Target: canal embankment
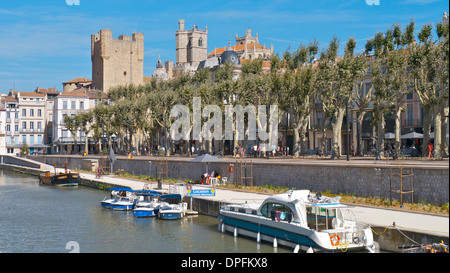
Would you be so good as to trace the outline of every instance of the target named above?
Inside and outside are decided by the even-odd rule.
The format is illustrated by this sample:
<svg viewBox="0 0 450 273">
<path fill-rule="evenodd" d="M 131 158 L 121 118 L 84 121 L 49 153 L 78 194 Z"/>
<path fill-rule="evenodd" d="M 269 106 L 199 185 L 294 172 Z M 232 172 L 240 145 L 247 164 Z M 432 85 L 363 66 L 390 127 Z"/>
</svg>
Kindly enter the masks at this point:
<svg viewBox="0 0 450 273">
<path fill-rule="evenodd" d="M 442 241 L 448 244 L 449 239 L 449 220 L 448 216 L 376 208 L 358 206 L 354 208 L 356 218 L 360 221 L 370 225 L 374 232 L 374 237 L 382 251 L 399 252 L 399 247 L 409 245 L 438 243 Z M 192 209 L 202 214 L 212 216 L 218 216 L 218 212 L 222 203 L 258 203 L 267 198 L 267 194 L 232 190 L 221 188 L 215 188 L 216 195 L 211 197 L 200 197 L 192 198 Z M 101 189 L 105 189 L 112 186 L 125 186 L 134 189 L 157 189 L 159 183 L 153 182 L 141 181 L 114 176 L 104 176 L 99 179 L 95 178 L 95 173 L 84 172 L 79 175 L 82 179 L 81 185 Z M 13 161 L 8 164 L 0 164 L 0 168 L 36 175 L 37 175 L 52 166 L 43 163 L 46 167 L 34 168 L 31 166 L 15 165 Z M 176 187 L 171 184 L 163 183 L 160 190 L 168 192 L 176 190 L 179 191 L 183 189 L 182 182 Z M 208 186 L 193 185 L 194 189 L 207 187 Z M 129 161 L 136 163 L 140 161 Z M 191 200 L 186 199 L 189 204 Z M 126 173 L 130 171 L 125 169 Z"/>
<path fill-rule="evenodd" d="M 413 194 L 403 195 L 406 201 L 420 202 L 437 206 L 442 206 L 449 202 L 449 161 L 410 160 L 378 161 L 365 158 L 353 159 L 348 162 L 343 160 L 299 159 L 273 158 L 269 160 L 263 159 L 247 158 L 243 160 L 226 157 L 222 157 L 220 162 L 193 162 L 192 158 L 180 157 L 170 157 L 163 163 L 161 157 L 144 157 L 128 158 L 124 156 L 118 156 L 113 166 L 114 170 L 123 170 L 130 174 L 158 177 L 161 173 L 161 168 L 165 165 L 165 176 L 173 179 L 199 181 L 205 172 L 217 171 L 222 177 L 227 177 L 229 181 L 240 183 L 244 185 L 282 187 L 300 189 L 307 189 L 317 192 L 329 192 L 333 194 L 341 194 L 352 195 L 364 198 L 377 198 L 386 200 L 391 197 L 400 201 L 400 197 L 397 193 L 401 187 L 404 192 L 413 190 Z M 50 165 L 63 162 L 67 159 L 70 169 L 84 169 L 91 162 L 104 160 L 108 157 L 92 156 L 87 157 L 75 156 L 62 156 L 49 155 L 29 157 L 32 159 Z M 412 173 L 414 176 L 405 176 L 401 178 L 396 174 L 400 173 L 400 168 L 403 173 Z M 230 164 L 233 168 L 233 172 L 229 173 Z"/>
</svg>

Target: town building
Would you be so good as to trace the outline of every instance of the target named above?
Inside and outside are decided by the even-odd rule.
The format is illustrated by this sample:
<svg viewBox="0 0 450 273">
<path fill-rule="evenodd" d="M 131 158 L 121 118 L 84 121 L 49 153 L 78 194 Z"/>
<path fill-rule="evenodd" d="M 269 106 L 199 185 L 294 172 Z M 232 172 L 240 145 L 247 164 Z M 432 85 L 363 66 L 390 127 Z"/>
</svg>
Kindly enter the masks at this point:
<svg viewBox="0 0 450 273">
<path fill-rule="evenodd" d="M 86 139 L 85 132 L 79 128 L 76 133 L 76 135 L 72 135 L 72 134 L 65 125 L 64 118 L 67 116 L 74 117 L 78 114 L 85 112 L 95 107 L 99 102 L 99 100 L 109 100 L 105 92 L 101 92 L 99 98 L 99 92 L 93 89 L 82 88 L 69 92 L 64 92 L 55 97 L 54 100 L 53 114 L 52 153 L 78 154 L 83 152 Z M 94 143 L 91 133 L 88 137 L 88 145 L 90 145 L 90 150 L 92 150 Z"/>
<path fill-rule="evenodd" d="M 72 91 L 76 89 L 83 88 L 92 88 L 92 80 L 88 79 L 85 77 L 83 78 L 76 78 L 74 79 L 63 83 L 63 90 L 64 92 L 68 92 Z"/>
</svg>

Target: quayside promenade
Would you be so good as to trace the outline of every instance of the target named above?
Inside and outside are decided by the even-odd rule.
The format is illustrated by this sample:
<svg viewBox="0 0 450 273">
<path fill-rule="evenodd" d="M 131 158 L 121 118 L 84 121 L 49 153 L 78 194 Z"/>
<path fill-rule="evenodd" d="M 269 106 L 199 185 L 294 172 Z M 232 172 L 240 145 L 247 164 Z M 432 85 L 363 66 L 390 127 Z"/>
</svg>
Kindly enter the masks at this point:
<svg viewBox="0 0 450 273">
<path fill-rule="evenodd" d="M 404 245 L 426 244 L 444 241 L 449 243 L 449 215 L 440 215 L 401 210 L 356 205 L 352 205 L 356 218 L 360 221 L 371 225 L 377 242 L 382 250 L 398 252 L 398 247 Z M 186 196 L 186 201 L 192 205 L 192 209 L 206 215 L 217 216 L 221 203 L 259 203 L 267 198 L 268 194 L 214 187 L 216 196 L 192 198 L 192 203 Z M 112 186 L 122 186 L 134 189 L 157 189 L 158 183 L 125 178 L 113 175 L 105 175 L 100 178 L 96 178 L 93 172 L 81 171 L 82 185 L 102 189 Z M 292 159 L 255 159 L 263 164 L 272 163 L 296 165 L 300 160 L 302 164 L 313 166 L 319 164 L 330 168 L 340 164 L 346 166 L 350 164 L 370 166 L 372 169 L 374 164 L 381 168 L 389 165 L 389 162 L 374 162 L 369 159 L 353 159 L 349 162 L 343 160 L 331 161 L 320 161 L 313 159 L 296 160 Z M 32 160 L 27 160 L 20 164 L 21 159 L 15 159 L 14 164 L 1 164 L 0 168 L 14 170 L 36 175 L 47 170 L 53 170 L 53 166 Z M 407 162 L 403 161 L 404 166 L 414 166 L 414 168 L 426 168 L 430 171 L 436 170 L 444 170 L 448 173 L 448 161 L 437 161 L 413 160 Z M 155 157 L 135 158 L 131 159 L 118 157 L 118 161 L 127 161 L 131 163 L 145 161 L 150 165 L 149 160 L 153 162 L 161 158 Z M 174 191 L 176 187 L 172 184 L 162 183 L 161 191 L 165 192 Z M 193 158 L 172 158 L 173 162 L 188 162 Z M 194 184 L 193 189 L 211 188 L 211 186 Z M 74 156 L 70 161 L 74 162 L 87 159 Z M 52 156 L 44 159 L 50 161 L 64 159 Z M 231 164 L 237 160 L 230 158 L 224 164 Z M 145 171 L 151 172 L 150 166 Z M 29 167 L 23 166 L 31 163 Z M 447 181 L 447 192 L 448 190 L 448 179 Z"/>
</svg>

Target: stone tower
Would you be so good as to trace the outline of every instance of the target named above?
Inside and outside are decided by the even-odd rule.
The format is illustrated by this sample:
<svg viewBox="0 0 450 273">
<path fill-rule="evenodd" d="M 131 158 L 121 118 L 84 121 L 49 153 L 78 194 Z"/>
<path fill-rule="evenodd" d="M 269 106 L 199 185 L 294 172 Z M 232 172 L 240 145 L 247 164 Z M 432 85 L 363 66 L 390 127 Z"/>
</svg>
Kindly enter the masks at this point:
<svg viewBox="0 0 450 273">
<path fill-rule="evenodd" d="M 143 84 L 144 38 L 143 33 L 133 33 L 132 37 L 123 35 L 119 36 L 118 39 L 114 39 L 110 29 L 103 29 L 97 34 L 91 35 L 91 49 L 92 71 L 92 80 L 93 88 L 102 90 L 106 92 L 112 87 L 131 84 L 138 85 Z"/>
<path fill-rule="evenodd" d="M 179 30 L 175 32 L 176 38 L 176 65 L 187 65 L 196 68 L 201 61 L 207 59 L 207 38 L 208 30 L 206 25 L 205 30 L 201 30 L 197 28 L 194 23 L 193 29 L 189 30 L 185 30 L 184 20 L 180 18 L 179 23 Z"/>
</svg>

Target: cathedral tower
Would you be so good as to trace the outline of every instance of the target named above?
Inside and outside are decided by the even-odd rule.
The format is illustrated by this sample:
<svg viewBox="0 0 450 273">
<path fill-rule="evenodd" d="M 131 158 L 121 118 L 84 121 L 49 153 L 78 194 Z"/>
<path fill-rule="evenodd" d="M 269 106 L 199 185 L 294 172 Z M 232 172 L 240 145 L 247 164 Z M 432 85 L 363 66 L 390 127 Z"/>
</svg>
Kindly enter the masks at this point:
<svg viewBox="0 0 450 273">
<path fill-rule="evenodd" d="M 194 23 L 193 29 L 189 30 L 185 30 L 185 24 L 183 19 L 179 19 L 179 30 L 175 31 L 176 39 L 176 65 L 189 65 L 196 68 L 198 66 L 199 62 L 205 60 L 207 57 L 207 37 L 208 31 L 206 25 L 205 30 L 201 30 L 197 28 Z"/>
</svg>

